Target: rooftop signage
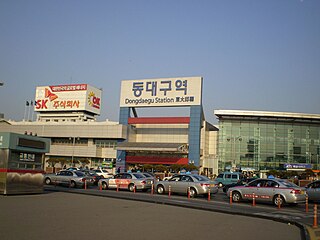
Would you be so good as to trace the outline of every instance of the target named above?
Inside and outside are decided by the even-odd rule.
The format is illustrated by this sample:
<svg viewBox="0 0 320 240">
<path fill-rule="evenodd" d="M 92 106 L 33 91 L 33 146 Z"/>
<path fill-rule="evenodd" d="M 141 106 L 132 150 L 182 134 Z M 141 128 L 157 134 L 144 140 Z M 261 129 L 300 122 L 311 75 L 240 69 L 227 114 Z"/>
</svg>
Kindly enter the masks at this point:
<svg viewBox="0 0 320 240">
<path fill-rule="evenodd" d="M 86 84 L 73 84 L 69 85 L 47 86 L 36 87 L 36 91 L 35 104 L 34 110 L 38 112 L 66 111 L 85 111 L 93 113 L 99 115 L 101 106 L 101 90 Z"/>
<path fill-rule="evenodd" d="M 161 107 L 182 106 L 201 105 L 202 101 L 202 77 L 182 77 L 180 78 L 165 78 L 153 79 L 131 80 L 125 80 L 121 82 L 121 86 L 120 107 Z"/>
</svg>

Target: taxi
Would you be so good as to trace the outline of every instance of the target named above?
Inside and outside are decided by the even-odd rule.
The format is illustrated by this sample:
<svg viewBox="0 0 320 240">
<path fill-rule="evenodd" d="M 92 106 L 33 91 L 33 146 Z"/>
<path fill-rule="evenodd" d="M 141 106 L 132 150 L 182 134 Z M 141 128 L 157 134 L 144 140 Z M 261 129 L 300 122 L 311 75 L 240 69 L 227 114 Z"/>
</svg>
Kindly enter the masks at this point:
<svg viewBox="0 0 320 240">
<path fill-rule="evenodd" d="M 191 197 L 195 197 L 198 195 L 202 195 L 206 197 L 210 194 L 216 194 L 218 191 L 218 186 L 212 181 L 205 176 L 194 174 L 176 174 L 169 179 L 164 181 L 160 181 L 156 183 L 155 189 L 158 194 L 172 193 L 187 194 Z"/>
<path fill-rule="evenodd" d="M 149 191 L 147 190 L 151 188 L 153 183 L 151 179 L 146 178 L 145 176 L 140 173 L 119 173 L 114 176 L 114 177 L 106 179 L 100 179 L 98 185 L 100 187 L 105 190 L 108 189 L 126 189 L 132 192 L 135 190 Z"/>
<path fill-rule="evenodd" d="M 261 178 L 252 181 L 247 184 L 243 186 L 238 186 L 229 188 L 227 192 L 228 197 L 232 197 L 233 202 L 239 202 L 243 200 L 253 200 L 254 197 L 257 202 L 270 202 L 277 206 L 287 204 L 305 203 L 306 199 L 306 193 L 305 189 L 301 188 L 295 184 L 288 181 L 284 179 L 276 179 L 278 178 L 270 179 L 265 179 Z"/>
</svg>

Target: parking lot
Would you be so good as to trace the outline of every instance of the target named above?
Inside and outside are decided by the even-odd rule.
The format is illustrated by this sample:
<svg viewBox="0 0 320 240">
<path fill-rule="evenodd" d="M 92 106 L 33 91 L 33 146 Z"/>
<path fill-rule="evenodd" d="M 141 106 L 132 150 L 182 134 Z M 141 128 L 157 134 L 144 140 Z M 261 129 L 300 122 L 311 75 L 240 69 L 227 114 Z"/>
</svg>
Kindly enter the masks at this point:
<svg viewBox="0 0 320 240">
<path fill-rule="evenodd" d="M 298 227 L 269 220 L 226 214 L 205 211 L 137 201 L 130 201 L 105 197 L 57 192 L 47 192 L 43 194 L 30 195 L 0 196 L 0 214 L 1 224 L 0 239 L 10 240 L 15 239 L 53 239 L 136 239 L 212 239 L 212 238 L 257 240 L 272 239 L 290 240 L 301 239 L 300 231 Z"/>
</svg>

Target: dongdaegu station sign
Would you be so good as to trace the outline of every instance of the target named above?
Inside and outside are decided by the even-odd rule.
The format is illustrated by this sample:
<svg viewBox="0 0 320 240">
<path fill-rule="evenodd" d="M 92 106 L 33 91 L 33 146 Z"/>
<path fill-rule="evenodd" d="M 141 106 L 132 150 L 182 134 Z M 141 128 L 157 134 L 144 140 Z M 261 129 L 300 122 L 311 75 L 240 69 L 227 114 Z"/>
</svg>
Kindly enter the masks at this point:
<svg viewBox="0 0 320 240">
<path fill-rule="evenodd" d="M 202 77 L 182 77 L 180 78 L 164 78 L 154 79 L 132 80 L 124 80 L 121 82 L 121 86 L 120 107 L 159 107 L 186 106 L 201 105 L 202 85 Z"/>
<path fill-rule="evenodd" d="M 165 78 L 126 80 L 121 81 L 120 106 L 119 123 L 127 126 L 137 124 L 138 128 L 144 124 L 163 124 L 163 123 L 176 125 L 187 124 L 188 134 L 184 133 L 184 141 L 177 144 L 188 146 L 187 159 L 186 153 L 182 154 L 178 149 L 174 149 L 177 143 L 169 137 L 163 142 L 158 142 L 154 139 L 146 136 L 143 142 L 136 142 L 137 139 L 126 140 L 118 143 L 117 154 L 117 168 L 125 169 L 126 163 L 156 162 L 162 164 L 179 164 L 182 162 L 192 163 L 200 167 L 200 151 L 201 129 L 204 118 L 202 106 L 202 77 L 176 77 L 172 78 Z M 153 108 L 156 107 L 190 107 L 189 117 L 151 117 L 149 118 L 139 117 L 136 108 Z M 149 130 L 150 135 L 156 135 L 153 128 Z M 139 150 L 138 156 L 133 152 L 133 148 Z M 170 151 L 166 150 L 171 146 Z M 141 134 L 137 131 L 133 133 Z"/>
<path fill-rule="evenodd" d="M 35 111 L 40 112 L 75 111 L 75 112 L 82 111 L 86 111 L 95 114 L 99 115 L 101 106 L 101 95 L 102 91 L 99 89 L 91 86 L 87 84 L 73 84 L 69 85 L 46 86 L 36 87 L 36 94 L 35 99 L 36 103 L 34 108 Z"/>
</svg>

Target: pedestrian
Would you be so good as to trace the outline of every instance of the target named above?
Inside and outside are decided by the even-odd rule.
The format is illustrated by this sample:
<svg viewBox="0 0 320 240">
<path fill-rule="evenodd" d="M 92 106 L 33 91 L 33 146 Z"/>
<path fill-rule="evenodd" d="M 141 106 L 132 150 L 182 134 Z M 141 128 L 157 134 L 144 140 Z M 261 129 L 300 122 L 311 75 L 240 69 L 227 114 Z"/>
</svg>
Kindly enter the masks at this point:
<svg viewBox="0 0 320 240">
<path fill-rule="evenodd" d="M 121 168 L 121 167 L 118 167 L 117 172 L 119 175 Z"/>
</svg>

